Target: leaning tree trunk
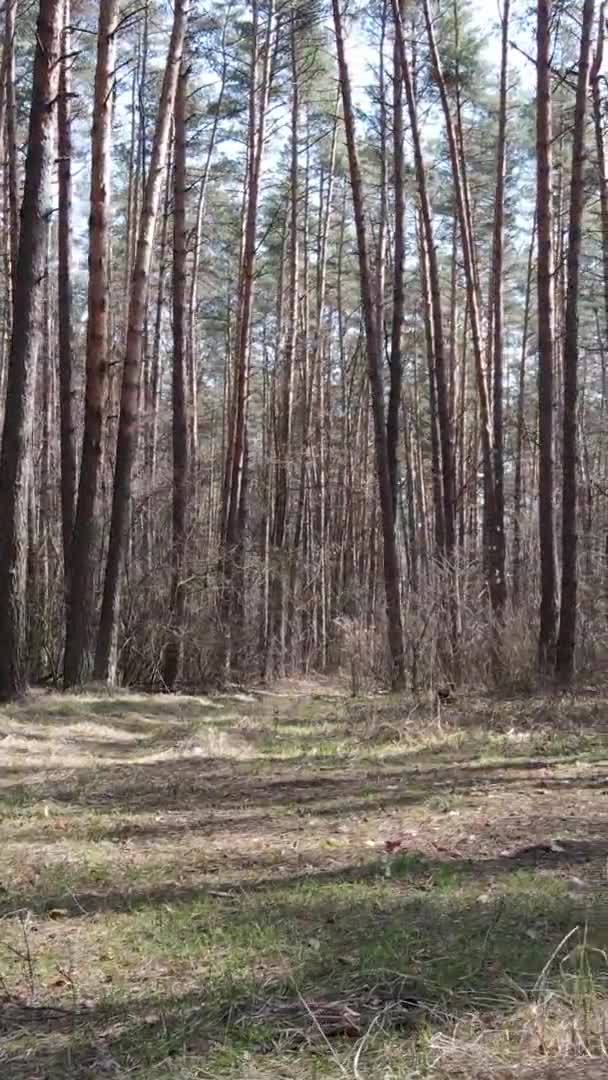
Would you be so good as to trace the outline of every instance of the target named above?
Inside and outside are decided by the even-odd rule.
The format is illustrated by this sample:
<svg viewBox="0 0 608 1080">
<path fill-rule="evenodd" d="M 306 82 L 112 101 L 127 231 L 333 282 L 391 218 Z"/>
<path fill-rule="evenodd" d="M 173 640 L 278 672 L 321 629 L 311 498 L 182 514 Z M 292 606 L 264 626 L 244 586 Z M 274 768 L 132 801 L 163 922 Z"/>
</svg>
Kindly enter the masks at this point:
<svg viewBox="0 0 608 1080">
<path fill-rule="evenodd" d="M 332 0 L 343 108 L 357 240 L 360 282 L 366 338 L 368 369 L 374 425 L 377 473 L 382 526 L 384 557 L 384 576 L 389 645 L 391 658 L 391 681 L 395 690 L 405 685 L 405 665 L 400 598 L 400 572 L 396 537 L 386 432 L 380 332 L 374 302 L 373 285 L 364 208 L 361 172 L 356 144 L 354 111 L 348 67 L 346 59 L 340 0 Z"/>
<path fill-rule="evenodd" d="M 189 447 L 187 413 L 187 361 L 185 339 L 185 310 L 187 241 L 186 232 L 186 97 L 187 74 L 183 62 L 175 98 L 174 145 L 174 203 L 173 286 L 173 349 L 172 404 L 173 485 L 172 508 L 172 576 L 170 606 L 170 638 L 165 649 L 163 675 L 166 688 L 172 691 L 180 675 L 183 659 L 183 623 L 185 611 L 184 561 L 186 541 L 186 515 L 189 466 Z"/>
<path fill-rule="evenodd" d="M 14 317 L 7 380 L 7 397 L 0 463 L 0 597 L 0 697 L 9 698 L 25 691 L 27 680 L 26 588 L 28 545 L 28 508 L 32 470 L 32 447 L 37 363 L 43 330 L 42 313 L 46 259 L 46 236 L 51 213 L 51 181 L 54 162 L 54 132 L 59 84 L 59 60 L 62 17 L 62 0 L 41 0 L 38 15 L 31 104 L 19 242 L 14 281 Z"/>
<path fill-rule="evenodd" d="M 114 76 L 115 36 L 118 19 L 119 0 L 102 0 L 99 13 L 93 113 L 90 200 L 88 306 L 86 346 L 86 379 L 83 438 L 76 513 L 71 545 L 71 565 L 69 578 L 64 666 L 64 683 L 66 687 L 84 683 L 89 675 L 95 576 L 98 555 L 97 544 L 100 487 L 103 473 L 103 447 L 109 383 L 109 320 L 108 299 L 109 281 L 110 185 L 112 102 L 112 87 Z"/>
<path fill-rule="evenodd" d="M 542 673 L 552 669 L 555 653 L 557 611 L 556 596 L 556 562 L 554 516 L 554 306 L 554 268 L 553 211 L 551 74 L 550 69 L 552 0 L 538 0 L 537 19 L 537 215 L 538 250 L 537 286 L 538 294 L 539 464 L 539 525 L 541 584 L 539 650 L 539 666 Z"/>
<path fill-rule="evenodd" d="M 562 683 L 569 683 L 573 677 L 576 634 L 577 580 L 577 408 L 578 386 L 578 318 L 580 265 L 584 200 L 585 134 L 592 31 L 595 0 L 584 0 L 573 134 L 568 248 L 567 257 L 567 290 L 565 318 L 562 471 L 563 478 L 562 499 L 562 570 L 560 618 L 556 654 L 556 673 Z"/>
<path fill-rule="evenodd" d="M 141 368 L 145 315 L 154 233 L 159 206 L 164 171 L 189 8 L 189 0 L 176 0 L 172 32 L 168 51 L 150 162 L 143 198 L 130 290 L 127 333 L 114 479 L 111 525 L 102 606 L 95 661 L 95 676 L 111 684 L 116 682 L 118 654 L 118 635 L 123 575 L 128 541 L 131 498 L 131 478 L 138 438 Z"/>
</svg>

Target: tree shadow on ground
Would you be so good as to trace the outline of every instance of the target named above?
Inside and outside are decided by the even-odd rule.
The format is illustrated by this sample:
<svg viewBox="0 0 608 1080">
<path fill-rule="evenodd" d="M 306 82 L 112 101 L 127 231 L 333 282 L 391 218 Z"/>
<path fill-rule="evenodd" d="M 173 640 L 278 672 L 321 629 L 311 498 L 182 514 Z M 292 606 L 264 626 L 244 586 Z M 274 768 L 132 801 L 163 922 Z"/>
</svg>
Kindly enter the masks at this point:
<svg viewBox="0 0 608 1080">
<path fill-rule="evenodd" d="M 241 896 L 280 892 L 288 888 L 320 887 L 342 883 L 368 882 L 383 876 L 387 865 L 386 859 L 374 859 L 348 865 L 332 865 L 327 868 L 313 868 L 315 863 L 328 858 L 322 852 L 316 860 L 312 857 L 301 871 L 285 872 L 284 859 L 276 854 L 256 853 L 247 860 L 239 853 L 238 866 L 257 870 L 256 878 L 239 881 L 223 877 L 218 869 L 205 881 L 181 884 L 171 877 L 153 884 L 109 887 L 105 883 L 94 889 L 76 889 L 66 892 L 48 894 L 4 891 L 0 902 L 0 916 L 20 910 L 28 910 L 41 915 L 59 908 L 66 915 L 81 918 L 102 913 L 131 912 L 164 904 L 182 904 L 220 895 L 237 899 Z M 608 882 L 604 873 L 608 847 L 608 839 L 587 839 L 588 833 L 583 839 L 560 839 L 552 844 L 522 845 L 508 854 L 478 859 L 454 856 L 444 858 L 428 856 L 414 849 L 400 849 L 391 861 L 395 875 L 414 889 L 426 882 L 429 888 L 447 876 L 465 883 L 483 883 L 503 878 L 522 870 L 552 871 L 558 875 L 586 872 L 590 879 L 587 887 L 597 886 L 608 929 Z M 277 868 L 276 874 L 265 876 L 264 870 Z M 221 870 L 226 872 L 225 860 Z"/>
<path fill-rule="evenodd" d="M 117 813 L 129 813 L 149 805 L 160 811 L 187 809 L 195 801 L 197 808 L 235 806 L 284 807 L 344 800 L 363 795 L 381 800 L 386 807 L 422 801 L 436 794 L 456 794 L 498 786 L 531 784 L 541 788 L 562 787 L 569 782 L 567 776 L 537 774 L 558 766 L 577 765 L 577 754 L 566 754 L 548 759 L 522 757 L 497 763 L 482 763 L 466 760 L 431 766 L 425 754 L 423 766 L 417 754 L 392 755 L 386 764 L 354 764 L 350 759 L 329 755 L 287 760 L 273 757 L 240 760 L 186 753 L 151 761 L 111 762 L 50 771 L 8 766 L 5 775 L 30 774 L 27 782 L 4 783 L 0 791 L 0 803 L 30 805 L 40 800 L 40 785 L 44 785 L 45 800 L 85 808 L 106 807 Z M 575 777 L 575 786 L 608 787 L 608 776 Z"/>
<path fill-rule="evenodd" d="M 525 1004 L 542 1005 L 543 995 L 558 973 L 563 994 L 574 971 L 564 949 L 554 969 L 539 983 L 538 978 L 553 950 L 573 927 L 584 919 L 588 944 L 605 939 L 604 908 L 581 904 L 568 897 L 513 890 L 487 905 L 440 888 L 403 896 L 397 888 L 380 898 L 355 887 L 362 869 L 354 866 L 350 871 L 308 880 L 307 907 L 303 909 L 299 880 L 282 881 L 280 895 L 252 907 L 224 905 L 225 925 L 248 927 L 261 919 L 276 943 L 274 975 L 269 967 L 257 976 L 203 978 L 184 993 L 149 993 L 144 989 L 128 997 L 54 1014 L 7 1004 L 0 1008 L 0 1031 L 4 1044 L 3 1074 L 13 1080 L 55 1080 L 103 1075 L 110 1068 L 122 1075 L 149 1076 L 156 1067 L 182 1056 L 211 1069 L 214 1054 L 226 1046 L 262 1058 L 280 1043 L 283 1064 L 309 1044 L 327 1056 L 327 1037 L 321 1038 L 303 1003 L 348 1001 L 355 1009 L 374 992 L 382 1004 L 403 991 L 403 976 L 411 976 L 407 999 L 414 1010 L 413 1023 L 390 1032 L 390 1017 L 383 1033 L 402 1040 L 405 1052 L 417 1022 L 451 1024 L 470 1014 L 472 1000 L 495 1021 Z M 303 948 L 297 963 L 286 972 L 284 950 L 296 938 L 304 940 L 313 927 L 321 948 Z M 167 898 L 153 890 L 144 902 L 159 905 Z M 479 864 L 466 868 L 473 878 L 480 872 Z M 260 882 L 255 888 L 260 892 L 275 884 Z M 598 972 L 598 989 L 608 972 Z M 176 894 L 174 903 L 187 898 Z"/>
</svg>

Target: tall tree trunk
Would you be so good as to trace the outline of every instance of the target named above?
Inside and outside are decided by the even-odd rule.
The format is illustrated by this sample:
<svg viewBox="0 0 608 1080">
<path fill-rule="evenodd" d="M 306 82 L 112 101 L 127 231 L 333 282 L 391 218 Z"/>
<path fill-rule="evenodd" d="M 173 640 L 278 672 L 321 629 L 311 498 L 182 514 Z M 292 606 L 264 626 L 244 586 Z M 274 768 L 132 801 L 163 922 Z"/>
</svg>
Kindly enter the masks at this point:
<svg viewBox="0 0 608 1080">
<path fill-rule="evenodd" d="M 253 33 L 250 74 L 247 167 L 242 255 L 239 274 L 239 305 L 235 338 L 234 375 L 229 415 L 229 431 L 225 466 L 224 495 L 222 510 L 224 557 L 224 598 L 223 603 L 224 665 L 228 668 L 238 660 L 232 647 L 234 641 L 243 637 L 244 598 L 241 584 L 244 572 L 244 525 L 247 514 L 247 478 L 246 474 L 247 444 L 247 426 L 250 372 L 250 340 L 257 248 L 257 233 L 260 186 L 272 65 L 274 18 L 274 0 L 270 0 L 266 13 L 261 79 L 257 76 L 260 58 L 259 27 L 260 16 L 258 0 L 253 0 Z"/>
<path fill-rule="evenodd" d="M 585 133 L 591 48 L 591 38 L 594 19 L 595 0 L 584 0 L 573 133 L 567 268 L 567 292 L 565 317 L 563 435 L 562 456 L 562 569 L 560 618 L 556 652 L 556 673 L 562 683 L 569 683 L 573 679 L 576 637 L 577 579 L 577 435 L 579 287 L 584 198 Z"/>
<path fill-rule="evenodd" d="M 171 638 L 165 649 L 163 677 L 167 688 L 172 691 L 180 675 L 183 661 L 183 625 L 185 610 L 185 587 L 183 582 L 185 558 L 187 493 L 189 474 L 189 451 L 187 405 L 187 361 L 185 335 L 186 270 L 187 248 L 186 225 L 186 104 L 187 72 L 182 61 L 175 102 L 174 201 L 173 288 L 173 328 L 172 431 L 173 458 L 172 529 L 172 579 L 170 605 L 170 626 Z"/>
<path fill-rule="evenodd" d="M 525 387 L 526 361 L 528 346 L 534 251 L 536 240 L 536 214 L 534 220 L 528 254 L 521 351 L 519 367 L 515 445 L 514 455 L 515 459 L 513 506 L 512 594 L 513 606 L 516 610 L 521 601 L 521 574 L 522 568 L 521 525 L 523 494 L 523 451 L 525 416 Z"/>
<path fill-rule="evenodd" d="M 70 58 L 70 0 L 64 0 L 62 48 L 58 110 L 58 171 L 59 193 L 58 234 L 58 324 L 59 348 L 60 416 L 61 478 L 61 498 L 64 575 L 67 588 L 71 563 L 71 546 L 74 523 L 77 475 L 74 405 L 74 374 L 72 308 L 72 183 L 71 165 L 72 153 L 70 96 L 71 92 Z"/>
<path fill-rule="evenodd" d="M 188 301 L 188 373 L 190 388 L 190 445 L 189 454 L 193 473 L 195 501 L 196 503 L 198 440 L 198 405 L 197 401 L 199 352 L 197 344 L 196 317 L 203 226 L 206 196 L 226 87 L 228 64 L 226 53 L 226 38 L 228 17 L 227 13 L 222 35 L 222 49 L 223 59 L 218 96 L 214 109 L 212 125 L 203 172 L 200 183 L 193 242 L 192 263 Z"/>
<path fill-rule="evenodd" d="M 480 300 L 470 210 L 470 201 L 457 134 L 453 119 L 439 52 L 436 42 L 429 0 L 423 0 L 423 9 L 434 75 L 438 86 L 444 117 L 448 142 L 464 264 L 468 307 L 479 400 L 485 483 L 491 518 L 494 512 L 494 488 L 492 446 L 492 431 L 490 402 L 481 331 Z M 493 582 L 490 578 L 489 586 L 493 589 Z"/>
<path fill-rule="evenodd" d="M 389 646 L 392 666 L 391 681 L 395 690 L 405 686 L 405 663 L 400 598 L 400 572 L 395 527 L 386 434 L 380 329 L 374 304 L 374 295 L 363 199 L 362 181 L 356 142 L 354 113 L 349 73 L 346 58 L 340 0 L 332 0 L 343 108 L 357 240 L 360 282 L 365 330 L 369 379 L 373 412 L 378 484 L 381 514 L 384 556 L 384 576 Z"/>
<path fill-rule="evenodd" d="M 493 381 L 493 513 L 490 520 L 490 539 L 489 568 L 492 579 L 490 593 L 495 621 L 502 623 L 506 601 L 504 483 L 504 410 L 503 393 L 504 346 L 503 335 L 504 313 L 503 277 L 504 271 L 504 225 L 506 162 L 508 85 L 508 69 L 510 0 L 504 0 L 502 14 L 501 60 L 496 176 L 491 274 L 492 287 L 490 323 L 493 331 L 491 368 Z"/>
<path fill-rule="evenodd" d="M 596 49 L 590 74 L 592 94 L 594 129 L 596 149 L 600 200 L 600 208 L 602 247 L 604 318 L 603 330 L 605 343 L 608 343 L 608 175 L 606 163 L 606 153 L 604 131 L 604 119 L 602 110 L 601 77 L 604 55 L 605 17 L 605 7 L 602 3 L 599 14 Z"/>
<path fill-rule="evenodd" d="M 390 388 L 387 412 L 387 448 L 393 505 L 393 513 L 396 520 L 399 495 L 398 447 L 399 443 L 399 419 L 401 406 L 403 361 L 402 352 L 402 334 L 405 305 L 404 274 L 405 260 L 405 177 L 404 144 L 403 91 L 399 45 L 396 37 L 393 48 L 393 173 L 394 205 L 393 296 L 390 352 L 389 356 Z M 405 0 L 400 0 L 403 9 Z"/>
<path fill-rule="evenodd" d="M 556 591 L 556 561 L 554 515 L 554 284 L 552 134 L 551 79 L 550 71 L 552 0 L 537 0 L 537 210 L 538 256 L 537 282 L 538 298 L 539 458 L 539 525 L 541 585 L 539 645 L 539 665 L 541 672 L 547 672 L 554 666 L 557 614 Z"/>
<path fill-rule="evenodd" d="M 92 616 L 94 606 L 95 574 L 98 557 L 98 533 L 99 497 L 104 465 L 103 456 L 109 382 L 109 357 L 110 351 L 108 294 L 109 290 L 110 185 L 112 102 L 115 54 L 115 35 L 118 19 L 119 0 L 101 0 L 98 25 L 93 117 L 90 198 L 88 309 L 86 344 L 86 378 L 83 439 L 76 511 L 71 548 L 71 571 L 69 579 L 64 667 L 64 683 L 66 687 L 82 684 L 89 677 L 91 662 Z"/>
<path fill-rule="evenodd" d="M 6 116 L 6 130 L 10 235 L 11 274 L 13 291 L 16 286 L 16 280 L 20 224 L 19 217 L 19 181 L 18 170 L 16 80 L 15 65 L 15 43 L 17 0 L 6 0 L 5 7 L 5 74 Z"/>
<path fill-rule="evenodd" d="M 95 662 L 95 676 L 111 684 L 115 683 L 117 675 L 119 621 L 124 567 L 127 547 L 131 498 L 131 478 L 138 436 L 142 350 L 146 303 L 155 226 L 158 213 L 163 178 L 189 8 L 189 0 L 176 0 L 171 38 L 168 51 L 149 168 L 143 198 L 129 299 L 129 314 L 121 396 L 121 404 L 114 481 L 111 526 L 102 607 Z"/>
<path fill-rule="evenodd" d="M 441 451 L 441 477 L 443 508 L 441 534 L 437 537 L 443 546 L 446 559 L 450 562 L 453 558 L 456 534 L 455 527 L 455 487 L 453 442 L 452 437 L 446 367 L 446 354 L 438 257 L 434 234 L 431 210 L 414 87 L 406 48 L 399 0 L 392 0 L 395 25 L 395 43 L 399 56 L 401 71 L 405 88 L 413 144 L 417 191 L 420 204 L 422 231 L 421 252 L 426 251 L 428 271 L 428 304 L 430 311 L 432 335 L 427 335 L 427 348 L 432 344 L 432 355 L 428 359 L 434 373 L 437 401 L 437 418 Z"/>
<path fill-rule="evenodd" d="M 161 342 L 164 306 L 167 254 L 168 222 L 171 216 L 171 196 L 173 164 L 171 150 L 167 155 L 165 188 L 159 257 L 159 273 L 157 293 L 157 308 L 154 317 L 154 328 L 152 344 L 150 391 L 150 406 L 151 407 L 149 445 L 148 480 L 152 493 L 156 491 L 157 483 L 159 435 L 159 415 L 161 398 L 162 370 Z M 151 509 L 149 509 L 150 552 L 153 544 L 154 532 Z"/>
<path fill-rule="evenodd" d="M 288 574 L 285 555 L 291 457 L 293 400 L 296 359 L 299 279 L 299 143 L 299 93 L 296 18 L 295 9 L 292 14 L 291 43 L 292 98 L 291 109 L 291 148 L 289 210 L 289 291 L 287 329 L 284 344 L 277 420 L 275 498 L 272 538 L 275 560 L 271 594 L 271 636 L 275 649 L 278 641 L 278 672 L 284 675 L 286 656 L 286 601 Z"/>
<path fill-rule="evenodd" d="M 46 256 L 46 236 L 51 213 L 51 182 L 54 160 L 54 132 L 59 84 L 59 60 L 62 19 L 62 0 L 41 0 L 38 15 L 24 189 L 14 287 L 14 313 L 7 383 L 7 399 L 0 462 L 0 518 L 2 522 L 0 547 L 0 697 L 9 698 L 25 691 L 27 676 L 26 633 L 27 620 L 26 597 L 28 535 L 28 507 L 32 474 L 32 447 L 37 364 L 42 335 L 42 313 Z"/>
<path fill-rule="evenodd" d="M 421 287 L 429 386 L 429 415 L 431 454 L 431 474 L 434 514 L 436 554 L 440 557 L 444 555 L 446 550 L 445 533 L 445 502 L 443 498 L 444 486 L 442 482 L 442 461 L 437 385 L 437 369 L 435 363 L 435 343 L 431 293 L 429 279 L 429 261 L 424 228 L 419 226 L 419 256 Z"/>
</svg>

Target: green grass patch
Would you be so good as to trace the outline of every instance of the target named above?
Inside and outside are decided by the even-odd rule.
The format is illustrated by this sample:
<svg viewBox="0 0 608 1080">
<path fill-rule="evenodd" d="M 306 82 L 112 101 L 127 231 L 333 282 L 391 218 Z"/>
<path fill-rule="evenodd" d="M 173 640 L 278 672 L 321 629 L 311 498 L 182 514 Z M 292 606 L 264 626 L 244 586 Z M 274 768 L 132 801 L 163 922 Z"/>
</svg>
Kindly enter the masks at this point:
<svg viewBox="0 0 608 1080">
<path fill-rule="evenodd" d="M 599 763 L 608 757 L 600 710 L 577 703 L 571 724 L 561 701 L 557 713 L 561 727 L 547 731 L 547 706 L 480 702 L 461 702 L 440 719 L 392 696 L 376 700 L 260 698 L 180 699 L 96 695 L 80 698 L 37 697 L 7 718 L 9 737 L 0 797 L 0 989 L 6 1004 L 0 1020 L 0 1073 L 14 1080 L 54 1080 L 106 1075 L 181 1080 L 362 1077 L 366 1080 L 455 1075 L 464 1062 L 469 1075 L 538 1058 L 604 1053 L 608 984 L 605 851 L 606 820 Z M 32 746 L 45 739 L 53 763 L 27 762 L 28 729 Z"/>
</svg>

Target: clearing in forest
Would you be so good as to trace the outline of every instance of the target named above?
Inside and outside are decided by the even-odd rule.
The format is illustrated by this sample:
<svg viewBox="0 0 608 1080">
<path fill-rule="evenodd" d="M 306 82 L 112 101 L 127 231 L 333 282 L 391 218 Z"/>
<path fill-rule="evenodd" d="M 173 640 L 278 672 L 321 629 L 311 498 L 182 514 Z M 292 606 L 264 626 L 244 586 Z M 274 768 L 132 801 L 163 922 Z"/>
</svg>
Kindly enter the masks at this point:
<svg viewBox="0 0 608 1080">
<path fill-rule="evenodd" d="M 362 699 L 290 685 L 284 693 L 174 698 L 130 694 L 36 695 L 0 714 L 0 1074 L 4 1080 L 49 1080 L 111 1076 L 145 1080 L 305 1080 L 346 1077 L 356 1080 L 396 1080 L 408 1077 L 600 1077 L 608 1075 L 608 702 L 592 689 L 576 698 L 456 699 L 437 715 L 427 702 L 385 697 Z"/>
</svg>

